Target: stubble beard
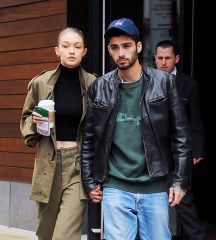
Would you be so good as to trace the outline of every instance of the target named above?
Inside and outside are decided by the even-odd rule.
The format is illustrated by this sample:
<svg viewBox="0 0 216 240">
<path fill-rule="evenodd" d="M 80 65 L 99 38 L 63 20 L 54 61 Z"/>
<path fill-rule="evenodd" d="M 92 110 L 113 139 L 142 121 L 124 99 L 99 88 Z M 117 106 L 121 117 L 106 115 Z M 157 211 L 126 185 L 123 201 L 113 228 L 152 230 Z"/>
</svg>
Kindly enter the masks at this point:
<svg viewBox="0 0 216 240">
<path fill-rule="evenodd" d="M 124 65 L 119 64 L 115 62 L 113 58 L 112 58 L 115 64 L 119 70 L 126 70 L 130 68 L 134 65 L 138 58 L 138 54 L 137 51 L 136 51 L 131 59 L 130 61 L 129 59 L 129 63 Z"/>
</svg>

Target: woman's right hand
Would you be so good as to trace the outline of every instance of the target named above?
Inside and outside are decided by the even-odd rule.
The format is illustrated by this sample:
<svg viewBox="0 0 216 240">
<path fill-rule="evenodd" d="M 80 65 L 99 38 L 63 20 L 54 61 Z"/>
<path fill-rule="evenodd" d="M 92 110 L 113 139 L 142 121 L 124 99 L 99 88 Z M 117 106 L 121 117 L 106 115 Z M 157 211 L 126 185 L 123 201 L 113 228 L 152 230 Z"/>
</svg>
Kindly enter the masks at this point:
<svg viewBox="0 0 216 240">
<path fill-rule="evenodd" d="M 34 124 L 40 123 L 44 122 L 44 117 L 40 114 L 35 111 L 33 111 L 32 114 L 32 120 Z"/>
</svg>

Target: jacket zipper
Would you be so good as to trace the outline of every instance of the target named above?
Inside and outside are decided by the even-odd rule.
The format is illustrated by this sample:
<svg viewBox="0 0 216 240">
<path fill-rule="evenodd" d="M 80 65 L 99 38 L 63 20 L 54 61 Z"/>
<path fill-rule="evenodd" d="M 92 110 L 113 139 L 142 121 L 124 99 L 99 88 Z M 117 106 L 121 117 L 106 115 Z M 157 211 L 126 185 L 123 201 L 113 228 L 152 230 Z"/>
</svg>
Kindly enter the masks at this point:
<svg viewBox="0 0 216 240">
<path fill-rule="evenodd" d="M 148 86 L 148 82 L 149 83 L 145 77 L 145 74 L 143 74 L 143 90 L 141 96 L 140 104 L 141 110 L 141 114 L 142 118 L 141 116 L 142 132 L 144 133 L 145 129 L 144 131 L 144 120 L 143 118 L 144 114 L 144 110 L 143 110 L 144 108 L 147 112 L 147 108 L 145 104 L 145 101 L 143 100 L 145 96 L 146 90 Z M 148 163 L 147 150 L 145 141 L 144 134 L 143 135 L 143 141 L 145 154 L 146 160 L 146 164 L 150 177 L 151 175 L 151 173 L 150 168 Z"/>
<path fill-rule="evenodd" d="M 120 97 L 119 90 L 119 84 L 117 81 L 115 84 L 116 94 L 115 92 L 115 97 L 116 101 L 115 101 L 113 109 L 111 115 L 110 121 L 112 124 L 113 125 L 108 125 L 108 129 L 107 127 L 106 132 L 108 132 L 107 137 L 108 140 L 106 145 L 105 152 L 105 162 L 106 160 L 104 172 L 103 181 L 107 179 L 108 170 L 107 172 L 108 166 L 108 154 L 111 147 L 112 139 L 113 130 L 116 117 L 117 113 L 117 109 L 120 101 L 119 102 Z M 109 127 L 109 132 L 108 130 Z"/>
</svg>

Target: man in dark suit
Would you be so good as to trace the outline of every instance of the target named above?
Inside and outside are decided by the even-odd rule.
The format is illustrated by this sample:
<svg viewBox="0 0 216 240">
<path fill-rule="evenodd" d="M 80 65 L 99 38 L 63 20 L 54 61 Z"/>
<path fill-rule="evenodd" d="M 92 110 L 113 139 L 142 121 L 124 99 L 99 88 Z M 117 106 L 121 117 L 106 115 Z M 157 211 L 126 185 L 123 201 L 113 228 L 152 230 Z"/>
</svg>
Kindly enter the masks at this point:
<svg viewBox="0 0 216 240">
<path fill-rule="evenodd" d="M 158 43 L 156 47 L 155 63 L 158 69 L 166 71 L 176 75 L 176 81 L 187 113 L 189 122 L 190 124 L 192 140 L 192 163 L 195 165 L 204 159 L 205 155 L 205 141 L 203 124 L 200 112 L 199 100 L 198 91 L 198 85 L 197 81 L 189 76 L 184 74 L 177 70 L 176 64 L 178 64 L 180 58 L 177 47 L 171 40 L 165 40 Z M 189 240 L 204 240 L 205 234 L 204 227 L 198 216 L 196 207 L 194 203 L 193 194 L 189 190 L 182 200 L 180 204 L 175 207 L 176 210 L 179 217 L 181 226 L 185 234 Z"/>
</svg>

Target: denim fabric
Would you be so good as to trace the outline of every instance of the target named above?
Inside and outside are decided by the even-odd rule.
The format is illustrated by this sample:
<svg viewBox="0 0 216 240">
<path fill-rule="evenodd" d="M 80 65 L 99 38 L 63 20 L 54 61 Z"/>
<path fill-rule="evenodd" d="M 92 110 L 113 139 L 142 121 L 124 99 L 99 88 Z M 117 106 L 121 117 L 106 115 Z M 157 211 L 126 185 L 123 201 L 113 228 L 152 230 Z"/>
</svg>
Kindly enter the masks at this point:
<svg viewBox="0 0 216 240">
<path fill-rule="evenodd" d="M 171 240 L 171 234 L 169 229 L 168 204 L 168 197 L 167 192 L 163 192 L 150 194 L 138 194 L 124 191 L 107 187 L 104 187 L 103 192 L 103 199 L 104 223 L 104 232 L 106 240 L 133 240 L 136 238 L 137 232 L 141 240 Z"/>
</svg>

